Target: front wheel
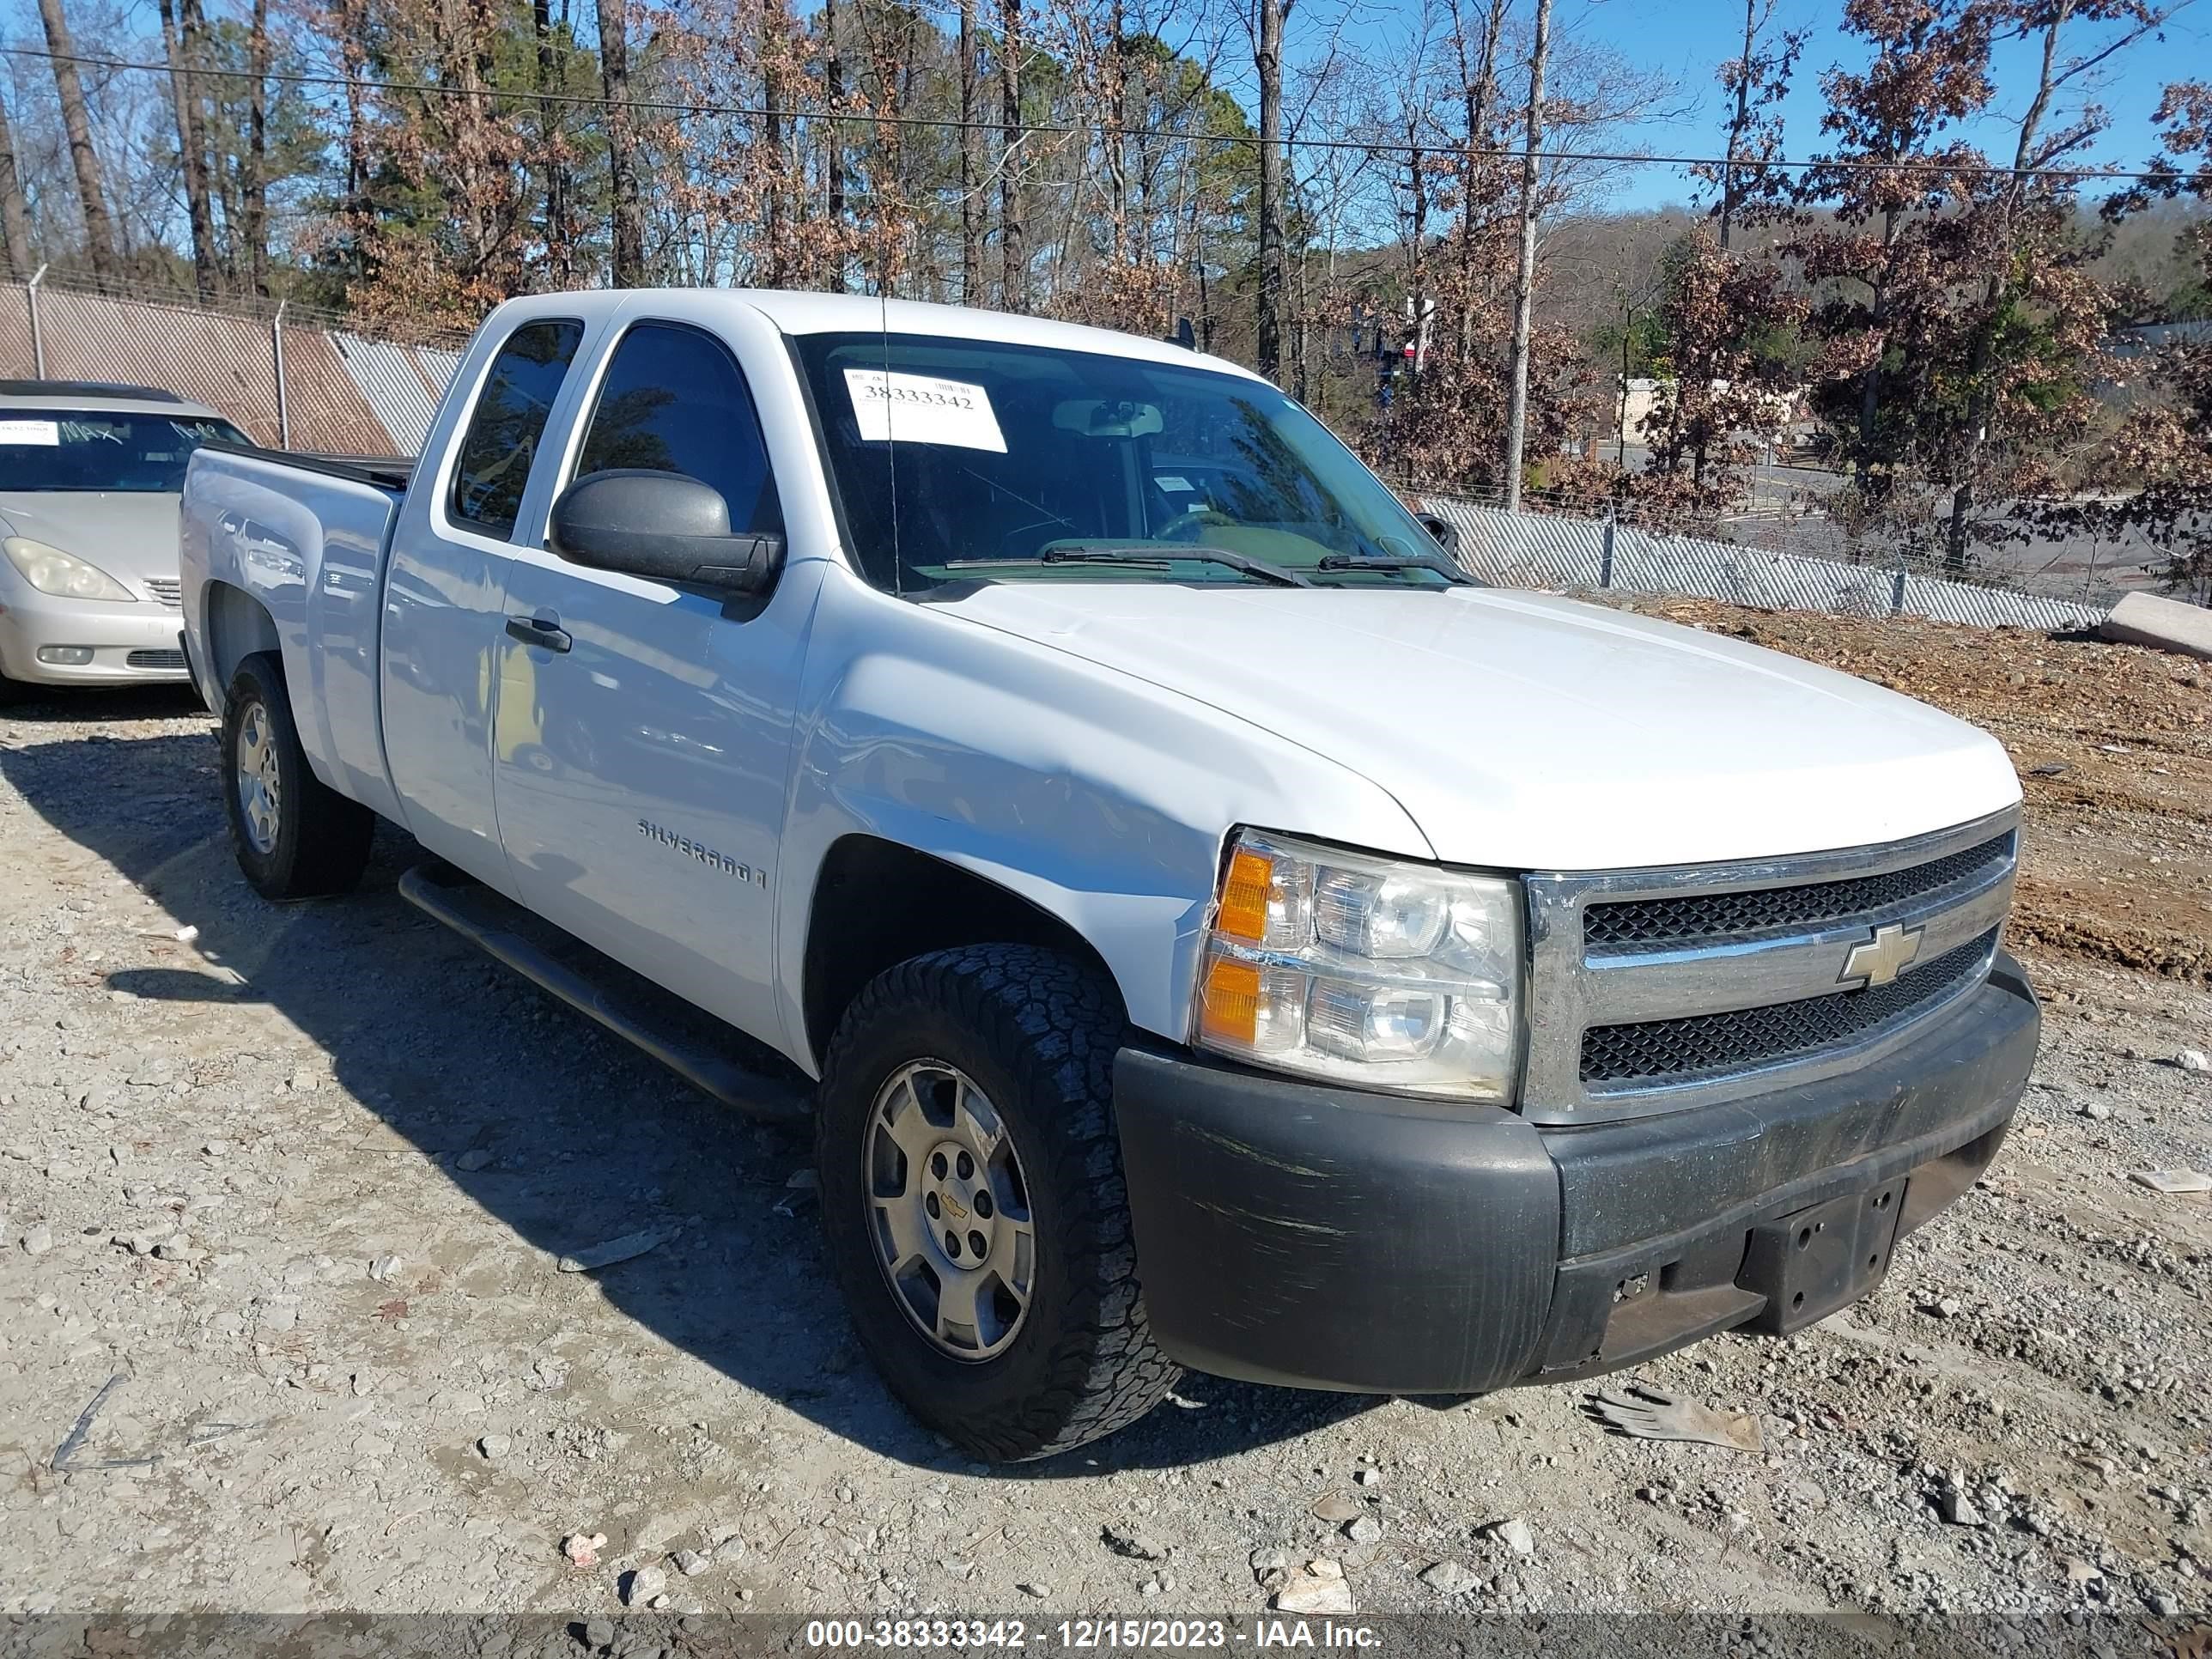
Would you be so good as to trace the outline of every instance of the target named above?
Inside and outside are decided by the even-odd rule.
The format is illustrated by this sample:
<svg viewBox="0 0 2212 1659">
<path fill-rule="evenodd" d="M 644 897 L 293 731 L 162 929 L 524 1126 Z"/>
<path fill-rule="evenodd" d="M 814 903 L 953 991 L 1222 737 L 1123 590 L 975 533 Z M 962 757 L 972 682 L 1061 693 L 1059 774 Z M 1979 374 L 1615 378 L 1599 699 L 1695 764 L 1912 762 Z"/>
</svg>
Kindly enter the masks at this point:
<svg viewBox="0 0 2212 1659">
<path fill-rule="evenodd" d="M 1111 1071 L 1124 1024 L 1115 990 L 1097 970 L 1051 951 L 1006 944 L 944 951 L 911 960 L 883 974 L 860 994 L 839 1024 L 821 1089 L 816 1143 L 828 1251 L 861 1341 L 892 1390 L 919 1419 L 971 1454 L 991 1462 L 1022 1461 L 1067 1450 L 1136 1421 L 1171 1388 L 1180 1370 L 1151 1340 L 1142 1302 L 1111 1100 Z"/>
<path fill-rule="evenodd" d="M 272 653 L 249 655 L 240 665 L 229 688 L 221 738 L 227 810 L 238 861 L 251 884 L 266 899 L 291 900 L 342 891 L 355 885 L 367 863 L 374 815 L 314 777 L 299 740 L 280 661 Z"/>
</svg>

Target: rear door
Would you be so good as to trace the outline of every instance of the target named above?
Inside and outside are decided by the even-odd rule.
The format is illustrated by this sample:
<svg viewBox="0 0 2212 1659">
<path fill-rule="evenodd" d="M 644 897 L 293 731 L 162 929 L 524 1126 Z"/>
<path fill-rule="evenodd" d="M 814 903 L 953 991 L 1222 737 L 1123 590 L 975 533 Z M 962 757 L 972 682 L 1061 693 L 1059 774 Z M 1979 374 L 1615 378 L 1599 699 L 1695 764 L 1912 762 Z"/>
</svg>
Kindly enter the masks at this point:
<svg viewBox="0 0 2212 1659">
<path fill-rule="evenodd" d="M 478 377 L 454 441 L 448 427 L 434 431 L 394 532 L 382 628 L 380 692 L 387 762 L 410 829 L 424 847 L 494 887 L 512 893 L 495 815 L 492 726 L 498 654 L 516 526 L 544 495 L 559 460 L 544 453 L 548 422 L 582 346 L 586 326 L 580 319 L 542 317 L 516 320 L 495 342 L 487 341 L 460 372 Z"/>
<path fill-rule="evenodd" d="M 528 907 L 706 1009 L 772 1042 L 779 1030 L 772 981 L 772 872 L 783 812 L 800 651 L 819 564 L 789 564 L 770 595 L 741 603 L 632 576 L 568 564 L 544 546 L 542 535 L 514 556 L 501 656 L 495 792 L 501 827 L 516 894 Z M 735 532 L 783 533 L 780 497 L 747 372 L 784 372 L 778 336 L 762 320 L 745 363 L 722 332 L 642 310 L 622 323 L 597 386 L 583 394 L 575 447 L 560 483 L 620 467 L 687 473 L 721 491 Z"/>
</svg>

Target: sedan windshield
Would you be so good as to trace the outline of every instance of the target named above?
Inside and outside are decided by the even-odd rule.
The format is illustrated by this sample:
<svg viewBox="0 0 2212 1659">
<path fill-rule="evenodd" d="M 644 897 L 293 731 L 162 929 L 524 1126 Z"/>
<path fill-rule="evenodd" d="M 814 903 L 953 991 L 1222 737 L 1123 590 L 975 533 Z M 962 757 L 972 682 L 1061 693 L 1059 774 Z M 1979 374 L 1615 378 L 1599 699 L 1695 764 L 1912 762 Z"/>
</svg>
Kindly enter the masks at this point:
<svg viewBox="0 0 2212 1659">
<path fill-rule="evenodd" d="M 147 412 L 39 410 L 0 412 L 0 492 L 95 491 L 156 493 L 181 491 L 189 456 L 201 443 L 214 441 L 244 444 L 245 435 L 228 422 L 203 416 L 155 415 Z"/>
<path fill-rule="evenodd" d="M 1440 586 L 1465 580 L 1418 520 L 1311 415 L 1270 385 L 1228 373 L 1098 354 L 938 337 L 851 334 L 802 337 L 794 343 L 812 393 L 848 533 L 870 580 L 890 591 L 914 591 L 957 580 L 1172 581 L 1198 584 Z"/>
</svg>

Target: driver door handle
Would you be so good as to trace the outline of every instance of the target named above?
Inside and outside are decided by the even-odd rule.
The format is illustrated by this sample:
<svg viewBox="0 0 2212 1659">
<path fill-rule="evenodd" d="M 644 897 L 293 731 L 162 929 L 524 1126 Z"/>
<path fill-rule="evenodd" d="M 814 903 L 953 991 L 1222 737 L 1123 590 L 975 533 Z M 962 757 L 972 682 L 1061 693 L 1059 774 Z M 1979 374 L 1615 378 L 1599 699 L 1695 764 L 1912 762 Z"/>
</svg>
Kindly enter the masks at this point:
<svg viewBox="0 0 2212 1659">
<path fill-rule="evenodd" d="M 568 653 L 573 646 L 572 635 L 552 620 L 536 617 L 512 616 L 506 619 L 505 630 L 507 635 L 526 644 L 559 653 Z"/>
</svg>

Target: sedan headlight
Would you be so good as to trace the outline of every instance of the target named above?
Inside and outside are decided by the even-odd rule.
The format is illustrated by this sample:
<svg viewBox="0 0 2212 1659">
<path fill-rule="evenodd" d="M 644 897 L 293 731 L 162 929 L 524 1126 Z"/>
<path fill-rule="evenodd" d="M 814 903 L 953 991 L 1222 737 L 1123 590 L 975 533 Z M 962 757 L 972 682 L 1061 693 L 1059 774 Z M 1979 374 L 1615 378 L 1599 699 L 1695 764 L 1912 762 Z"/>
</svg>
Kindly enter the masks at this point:
<svg viewBox="0 0 2212 1659">
<path fill-rule="evenodd" d="M 35 590 L 50 595 L 88 600 L 133 602 L 137 597 L 102 570 L 86 561 L 34 539 L 11 536 L 0 540 L 0 550 Z"/>
<path fill-rule="evenodd" d="M 1252 1063 L 1369 1088 L 1504 1103 L 1514 1092 L 1521 1049 L 1520 1006 L 1523 927 L 1518 882 L 1336 849 L 1246 830 L 1233 837 L 1200 969 L 1192 1024 L 1194 1045 Z"/>
</svg>

